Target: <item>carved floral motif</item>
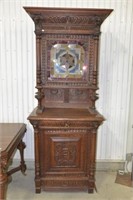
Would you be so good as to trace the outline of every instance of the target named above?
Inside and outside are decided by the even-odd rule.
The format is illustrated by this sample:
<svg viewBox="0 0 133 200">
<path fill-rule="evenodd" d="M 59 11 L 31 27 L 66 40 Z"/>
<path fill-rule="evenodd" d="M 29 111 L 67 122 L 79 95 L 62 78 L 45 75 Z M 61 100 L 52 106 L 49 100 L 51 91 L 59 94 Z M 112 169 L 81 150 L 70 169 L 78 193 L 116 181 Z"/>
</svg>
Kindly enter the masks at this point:
<svg viewBox="0 0 133 200">
<path fill-rule="evenodd" d="M 76 157 L 76 153 L 77 153 L 75 144 L 71 144 L 66 142 L 60 142 L 59 144 L 59 142 L 55 144 L 55 159 L 58 167 L 59 166 L 70 166 L 75 165 Z"/>
</svg>

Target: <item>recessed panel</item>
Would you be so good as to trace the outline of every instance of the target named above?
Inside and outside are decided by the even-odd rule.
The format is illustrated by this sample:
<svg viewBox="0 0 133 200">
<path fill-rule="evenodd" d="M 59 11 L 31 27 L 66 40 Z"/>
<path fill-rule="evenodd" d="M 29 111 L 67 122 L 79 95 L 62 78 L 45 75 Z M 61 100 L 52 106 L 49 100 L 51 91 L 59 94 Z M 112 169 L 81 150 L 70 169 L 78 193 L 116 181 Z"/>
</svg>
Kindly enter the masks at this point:
<svg viewBox="0 0 133 200">
<path fill-rule="evenodd" d="M 80 166 L 80 162 L 79 155 L 81 155 L 81 138 L 76 138 L 58 137 L 51 137 L 51 145 L 52 151 L 50 152 L 54 152 L 52 156 L 51 154 L 51 167 L 63 168 L 64 167 L 78 167 Z"/>
<path fill-rule="evenodd" d="M 56 130 L 48 130 L 41 134 L 41 143 L 43 147 L 43 151 L 44 153 L 41 157 L 42 168 L 44 168 L 43 172 L 45 175 L 51 173 L 52 171 L 59 172 L 63 172 L 69 169 L 70 172 L 80 172 L 78 173 L 84 172 L 85 168 L 85 164 L 84 155 L 86 151 L 86 146 L 87 136 L 86 131 L 79 132 L 78 130 L 68 130 L 64 131 L 58 130 L 54 129 Z"/>
</svg>

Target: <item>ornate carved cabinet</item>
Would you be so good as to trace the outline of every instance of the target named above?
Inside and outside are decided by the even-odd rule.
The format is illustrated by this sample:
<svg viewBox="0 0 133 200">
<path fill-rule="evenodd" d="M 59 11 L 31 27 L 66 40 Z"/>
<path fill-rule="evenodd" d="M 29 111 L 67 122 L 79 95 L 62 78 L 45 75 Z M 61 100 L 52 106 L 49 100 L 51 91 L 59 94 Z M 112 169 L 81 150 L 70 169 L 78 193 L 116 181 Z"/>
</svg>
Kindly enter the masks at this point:
<svg viewBox="0 0 133 200">
<path fill-rule="evenodd" d="M 46 190 L 88 190 L 88 192 L 93 192 L 95 188 L 95 166 L 96 148 L 97 130 L 99 126 L 104 120 L 103 116 L 99 114 L 95 107 L 95 102 L 98 98 L 96 92 L 98 88 L 98 50 L 100 30 L 100 26 L 104 20 L 113 10 L 97 9 L 79 9 L 26 7 L 24 8 L 33 20 L 35 24 L 36 44 L 36 86 L 37 90 L 36 97 L 38 101 L 38 106 L 33 111 L 28 118 L 33 126 L 34 127 L 35 147 L 35 181 L 36 193 L 40 193 L 41 189 Z"/>
</svg>

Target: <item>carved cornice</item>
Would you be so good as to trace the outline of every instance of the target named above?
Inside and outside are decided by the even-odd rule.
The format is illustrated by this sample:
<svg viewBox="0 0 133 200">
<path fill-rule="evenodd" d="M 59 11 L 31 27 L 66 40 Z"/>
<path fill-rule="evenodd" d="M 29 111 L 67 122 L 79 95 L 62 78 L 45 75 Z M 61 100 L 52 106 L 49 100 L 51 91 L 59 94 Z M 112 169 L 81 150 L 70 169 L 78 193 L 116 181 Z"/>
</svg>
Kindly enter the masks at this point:
<svg viewBox="0 0 133 200">
<path fill-rule="evenodd" d="M 37 34 L 54 32 L 58 33 L 60 32 L 65 33 L 63 32 L 69 31 L 74 34 L 75 34 L 75 30 L 78 35 L 81 31 L 83 35 L 84 34 L 100 33 L 100 26 L 104 20 L 112 11 L 111 9 L 84 9 L 57 8 L 48 8 L 44 7 L 44 8 L 25 7 L 24 9 L 25 9 L 33 20 L 35 24 L 35 33 Z"/>
<path fill-rule="evenodd" d="M 51 31 L 56 33 L 65 32 L 67 31 L 75 33 L 75 30 L 79 35 L 80 33 L 81 32 L 90 33 L 92 34 L 96 32 L 98 34 L 100 34 L 100 26 L 103 20 L 101 17 L 97 16 L 57 16 L 53 15 L 53 16 L 46 15 L 45 14 L 44 19 L 41 14 L 39 15 L 34 14 L 33 16 L 32 14 L 32 18 L 35 24 L 35 31 L 36 35 L 40 35 L 44 33 L 51 33 Z"/>
</svg>

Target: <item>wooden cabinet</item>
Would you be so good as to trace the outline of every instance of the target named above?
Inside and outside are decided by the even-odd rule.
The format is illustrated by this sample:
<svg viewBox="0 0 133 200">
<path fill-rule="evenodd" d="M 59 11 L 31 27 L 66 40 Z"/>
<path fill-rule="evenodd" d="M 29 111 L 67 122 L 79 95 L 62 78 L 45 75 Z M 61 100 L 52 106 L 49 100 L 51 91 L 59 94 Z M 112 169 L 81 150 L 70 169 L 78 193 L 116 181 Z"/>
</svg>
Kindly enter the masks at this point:
<svg viewBox="0 0 133 200">
<path fill-rule="evenodd" d="M 26 7 L 24 8 L 33 20 L 35 24 L 36 44 L 36 84 L 37 92 L 35 96 L 38 101 L 38 106 L 33 111 L 28 118 L 33 126 L 34 127 L 35 145 L 35 185 L 37 194 L 42 190 L 67 190 L 71 191 L 76 190 L 88 190 L 88 192 L 93 192 L 95 188 L 95 166 L 96 150 L 97 130 L 99 126 L 103 121 L 104 117 L 98 113 L 95 107 L 95 102 L 98 97 L 96 93 L 98 86 L 98 62 L 100 26 L 104 20 L 113 10 L 101 9 L 84 9 L 52 8 Z"/>
</svg>

